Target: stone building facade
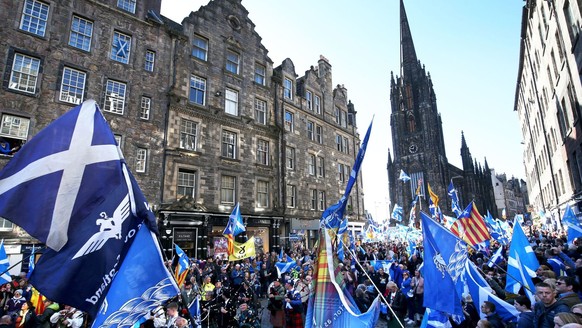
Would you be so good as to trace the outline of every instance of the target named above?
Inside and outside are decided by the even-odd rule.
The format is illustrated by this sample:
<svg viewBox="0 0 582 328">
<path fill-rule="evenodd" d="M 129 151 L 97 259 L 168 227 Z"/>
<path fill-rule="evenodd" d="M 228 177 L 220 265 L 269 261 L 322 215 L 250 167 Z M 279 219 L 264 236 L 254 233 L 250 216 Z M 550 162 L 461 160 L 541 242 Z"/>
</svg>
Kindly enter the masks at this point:
<svg viewBox="0 0 582 328">
<path fill-rule="evenodd" d="M 458 168 L 448 162 L 443 135 L 441 116 L 438 110 L 432 79 L 418 59 L 415 50 L 411 32 L 402 0 L 400 1 L 401 55 L 400 76 L 391 76 L 391 106 L 392 110 L 390 119 L 393 147 L 389 155 L 387 167 L 388 171 L 389 191 L 391 204 L 403 206 L 405 218 L 410 218 L 411 204 L 419 190 L 421 206 L 416 206 L 416 211 L 423 210 L 428 213 L 428 186 L 439 198 L 439 206 L 444 214 L 451 214 L 450 200 L 447 194 L 448 185 L 451 180 L 459 192 L 460 205 L 463 207 L 473 200 L 481 212 L 488 210 L 496 212 L 490 171 L 485 161 L 484 168 L 474 161 L 463 135 L 461 153 L 463 168 Z M 398 181 L 401 169 L 412 178 L 409 182 Z M 420 218 L 416 212 L 415 217 Z"/>
<path fill-rule="evenodd" d="M 514 109 L 517 113 L 523 138 L 524 150 L 523 158 L 527 179 L 527 184 L 532 214 L 543 212 L 555 222 L 561 220 L 567 205 L 571 206 L 577 214 L 582 208 L 582 119 L 582 85 L 581 81 L 582 61 L 582 10 L 580 1 L 559 0 L 553 1 L 537 1 L 529 0 L 524 2 L 521 30 L 520 59 L 517 78 Z"/>
<path fill-rule="evenodd" d="M 492 181 L 494 189 L 496 205 L 498 209 L 498 213 L 492 213 L 495 217 L 502 218 L 504 213 L 506 219 L 513 219 L 518 214 L 523 214 L 527 212 L 527 206 L 529 202 L 527 191 L 527 185 L 524 180 L 515 178 L 516 177 L 507 178 L 506 174 L 496 174 L 494 170 L 492 170 Z"/>
<path fill-rule="evenodd" d="M 0 6 L 0 65 L 3 77 L 0 92 L 1 136 L 5 147 L 14 148 L 26 142 L 48 124 L 85 99 L 95 99 L 117 137 L 127 162 L 147 198 L 155 204 L 161 197 L 163 164 L 164 134 L 171 76 L 169 68 L 171 64 L 172 39 L 159 15 L 161 1 L 50 1 L 23 0 L 19 1 L 1 1 Z M 0 234 L 16 262 L 27 245 L 36 242 L 7 221 L 2 220 Z M 12 156 L 8 150 L 0 156 L 0 166 L 4 166 Z"/>
<path fill-rule="evenodd" d="M 330 63 L 323 58 L 302 77 L 298 76 L 290 58 L 275 68 L 246 10 L 239 0 L 215 0 L 186 17 L 180 25 L 170 22 L 177 34 L 174 84 L 170 93 L 165 161 L 164 190 L 160 208 L 162 241 L 168 251 L 172 242 L 179 244 L 189 255 L 199 257 L 224 253 L 224 239 L 222 233 L 233 208 L 238 202 L 247 226 L 247 238 L 254 235 L 259 251 L 278 250 L 296 239 L 312 245 L 322 211 L 338 199 L 349 175 L 349 168 L 355 157 L 354 150 L 359 148 L 359 138 L 355 124 L 355 111 L 347 98 L 347 90 L 341 86 L 333 89 Z M 360 179 L 350 204 L 350 214 L 354 219 L 363 218 L 363 196 Z M 342 135 L 340 144 L 336 145 L 336 135 Z M 340 119 L 335 121 L 336 108 Z"/>
</svg>

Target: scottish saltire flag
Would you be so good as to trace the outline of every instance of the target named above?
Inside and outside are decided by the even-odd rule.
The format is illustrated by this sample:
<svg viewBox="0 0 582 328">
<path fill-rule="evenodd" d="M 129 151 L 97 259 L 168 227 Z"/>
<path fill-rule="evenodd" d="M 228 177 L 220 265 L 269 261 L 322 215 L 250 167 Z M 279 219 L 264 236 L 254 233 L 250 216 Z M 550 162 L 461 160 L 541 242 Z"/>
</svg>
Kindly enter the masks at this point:
<svg viewBox="0 0 582 328">
<path fill-rule="evenodd" d="M 4 245 L 4 241 L 2 240 L 0 244 L 0 274 L 1 272 L 0 280 L 0 284 L 4 284 L 12 281 L 12 279 L 8 271 L 9 267 L 10 267 L 9 260 L 6 253 Z"/>
<path fill-rule="evenodd" d="M 149 315 L 151 311 L 171 298 L 179 294 L 179 290 L 171 274 L 164 265 L 161 251 L 155 236 L 144 224 L 135 232 L 135 239 L 130 248 L 125 259 L 120 265 L 117 273 L 95 318 L 92 327 L 108 328 L 113 327 L 117 328 L 130 327 L 140 319 Z"/>
<path fill-rule="evenodd" d="M 509 249 L 505 291 L 506 290 L 517 295 L 522 286 L 531 299 L 535 293 L 535 287 L 532 278 L 537 276 L 535 272 L 540 265 L 519 221 L 516 219 L 514 223 L 513 235 Z"/>
<path fill-rule="evenodd" d="M 355 161 L 351 171 L 349 180 L 348 180 L 344 194 L 337 203 L 327 208 L 323 213 L 320 221 L 320 225 L 330 228 L 339 228 L 340 222 L 343 218 L 349 195 L 353 186 L 356 181 L 362 162 L 365 156 L 367 145 L 371 131 L 373 119 L 369 126 L 366 133 L 359 150 Z"/>
<path fill-rule="evenodd" d="M 296 267 L 297 267 L 297 262 L 287 255 L 286 257 L 286 261 L 285 262 L 279 261 L 281 262 L 276 262 L 275 265 L 279 278 L 283 274 L 287 272 L 289 272 Z"/>
<path fill-rule="evenodd" d="M 182 249 L 177 245 L 175 245 L 176 254 L 178 257 L 178 262 L 175 268 L 174 276 L 176 280 L 178 287 L 182 288 L 181 287 L 184 283 L 190 267 L 190 261 L 188 257 Z"/>
<path fill-rule="evenodd" d="M 77 227 L 83 226 L 83 220 L 104 202 L 112 188 L 123 183 L 123 177 L 120 170 L 122 157 L 107 123 L 93 100 L 88 100 L 63 115 L 41 131 L 21 148 L 0 173 L 0 215 L 25 229 L 28 233 L 57 252 L 63 248 L 73 233 L 78 234 Z M 96 225 L 93 218 L 87 224 Z"/>
<path fill-rule="evenodd" d="M 223 234 L 231 234 L 236 237 L 246 231 L 243 220 L 241 215 L 239 203 L 237 203 L 230 215 L 229 220 Z"/>
<path fill-rule="evenodd" d="M 305 327 L 309 328 L 342 327 L 360 327 L 371 328 L 375 327 L 380 312 L 379 299 L 378 297 L 374 300 L 367 312 L 361 313 L 350 294 L 340 272 L 339 262 L 334 252 L 328 230 L 323 227 L 320 231 L 320 246 L 314 271 L 313 284 L 314 282 L 314 292 L 310 295 L 305 322 Z"/>
<path fill-rule="evenodd" d="M 411 178 L 401 169 L 399 179 L 400 180 L 404 182 L 410 181 Z"/>
<path fill-rule="evenodd" d="M 422 322 L 421 323 L 421 327 L 426 328 L 452 328 L 452 325 L 449 320 L 447 314 L 437 310 L 432 310 L 426 307 Z"/>
<path fill-rule="evenodd" d="M 492 216 L 488 210 L 487 214 L 484 218 L 484 220 L 492 238 L 504 245 L 507 245 L 509 242 L 507 232 L 503 229 L 500 221 L 492 217 Z"/>
<path fill-rule="evenodd" d="M 416 247 L 416 243 L 411 239 L 408 239 L 407 254 L 408 252 L 409 256 L 416 255 L 418 251 L 417 251 Z"/>
<path fill-rule="evenodd" d="M 88 100 L 68 112 L 41 131 L 21 149 L 0 173 L 0 215 L 9 219 L 53 249 L 47 249 L 36 264 L 30 279 L 32 284 L 44 295 L 57 302 L 70 305 L 94 315 L 98 309 L 133 239 L 137 226 L 145 220 L 152 228 L 156 229 L 156 221 L 136 183 L 127 168 L 111 131 L 94 101 Z"/>
<path fill-rule="evenodd" d="M 456 222 L 452 224 L 451 230 L 456 236 L 461 237 L 469 244 L 473 246 L 483 242 L 491 238 L 489 232 L 483 219 L 479 213 L 474 202 L 471 202 L 463 212 Z"/>
<path fill-rule="evenodd" d="M 402 222 L 403 216 L 403 208 L 397 204 L 395 204 L 391 216 L 391 218 L 399 222 Z"/>
<path fill-rule="evenodd" d="M 504 258 L 502 254 L 502 247 L 499 247 L 497 251 L 492 255 L 487 263 L 487 266 L 491 268 L 492 268 L 500 263 L 501 263 Z"/>
<path fill-rule="evenodd" d="M 189 304 L 188 308 L 192 322 L 192 327 L 195 328 L 200 328 L 203 326 L 201 325 L 202 321 L 200 303 L 201 298 L 202 297 L 198 296 Z"/>
<path fill-rule="evenodd" d="M 458 238 L 423 212 L 421 212 L 424 254 L 424 267 L 425 289 L 423 306 L 436 310 L 455 315 L 463 316 L 461 304 L 461 298 L 463 290 L 462 276 L 465 270 L 465 264 L 468 260 L 467 246 L 466 243 Z"/>
<path fill-rule="evenodd" d="M 28 280 L 30 277 L 34 269 L 35 263 L 35 246 L 34 244 L 31 253 L 29 257 L 29 261 L 28 272 L 26 276 Z"/>
<path fill-rule="evenodd" d="M 568 244 L 572 244 L 576 238 L 582 237 L 582 228 L 579 223 L 578 219 L 571 208 L 569 204 L 566 207 L 562 220 L 562 223 L 568 227 L 567 233 L 568 237 Z"/>
<path fill-rule="evenodd" d="M 512 304 L 508 303 L 491 293 L 491 288 L 477 270 L 472 262 L 467 261 L 466 266 L 466 276 L 465 278 L 470 295 L 471 295 L 475 305 L 479 304 L 483 304 L 484 301 L 492 302 L 496 306 L 496 311 L 501 317 L 505 323 L 516 321 L 518 319 L 519 313 Z M 480 307 L 476 306 L 478 309 L 480 315 L 483 316 Z"/>
<path fill-rule="evenodd" d="M 348 219 L 346 216 L 340 223 L 340 224 L 339 228 L 337 232 L 338 240 L 337 252 L 339 260 L 343 261 L 345 257 L 345 252 L 344 247 L 351 244 L 349 244 L 348 227 Z"/>
<path fill-rule="evenodd" d="M 456 189 L 453 184 L 453 183 L 452 179 L 448 187 L 448 194 L 451 198 L 451 204 L 452 210 L 455 214 L 457 218 L 461 215 L 462 211 L 459 205 L 458 193 Z"/>
<path fill-rule="evenodd" d="M 392 260 L 372 260 L 369 262 L 371 266 L 373 266 L 376 271 L 381 268 L 383 268 L 385 272 L 389 272 L 391 266 L 393 262 Z"/>
</svg>

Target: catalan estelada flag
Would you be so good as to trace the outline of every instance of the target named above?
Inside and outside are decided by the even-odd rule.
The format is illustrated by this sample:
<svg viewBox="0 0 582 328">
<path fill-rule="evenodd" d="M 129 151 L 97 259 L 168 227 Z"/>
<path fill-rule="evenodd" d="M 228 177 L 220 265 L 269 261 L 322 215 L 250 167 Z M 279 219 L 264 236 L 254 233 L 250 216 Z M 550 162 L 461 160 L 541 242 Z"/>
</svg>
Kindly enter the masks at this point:
<svg viewBox="0 0 582 328">
<path fill-rule="evenodd" d="M 461 238 L 471 245 L 476 245 L 491 238 L 484 220 L 480 214 L 474 202 L 471 202 L 461 214 L 461 216 L 455 221 L 451 227 L 451 231 L 457 236 Z"/>
<path fill-rule="evenodd" d="M 229 220 L 222 234 L 227 238 L 227 249 L 229 257 L 235 253 L 235 244 L 234 237 L 246 231 L 240 211 L 240 207 L 238 203 L 237 203 L 229 217 Z"/>
<path fill-rule="evenodd" d="M 45 308 L 44 301 L 46 298 L 42 295 L 33 287 L 32 289 L 32 293 L 30 299 L 31 303 L 33 304 L 35 309 L 35 314 L 40 315 L 44 312 Z"/>
<path fill-rule="evenodd" d="M 178 262 L 176 266 L 174 275 L 179 289 L 184 283 L 190 267 L 190 262 L 188 257 L 182 249 L 177 245 L 175 245 L 176 253 L 178 257 Z"/>
</svg>

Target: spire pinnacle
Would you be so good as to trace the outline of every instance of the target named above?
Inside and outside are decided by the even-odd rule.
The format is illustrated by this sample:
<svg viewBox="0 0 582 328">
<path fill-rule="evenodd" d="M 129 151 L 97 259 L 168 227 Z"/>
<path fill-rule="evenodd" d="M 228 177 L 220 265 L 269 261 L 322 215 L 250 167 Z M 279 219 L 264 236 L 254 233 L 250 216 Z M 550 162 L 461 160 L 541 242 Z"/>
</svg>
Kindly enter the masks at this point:
<svg viewBox="0 0 582 328">
<path fill-rule="evenodd" d="M 401 76 L 404 76 L 412 74 L 412 70 L 418 65 L 418 62 L 410 29 L 405 9 L 403 0 L 400 0 L 400 28 L 401 36 L 400 34 L 401 50 Z"/>
</svg>

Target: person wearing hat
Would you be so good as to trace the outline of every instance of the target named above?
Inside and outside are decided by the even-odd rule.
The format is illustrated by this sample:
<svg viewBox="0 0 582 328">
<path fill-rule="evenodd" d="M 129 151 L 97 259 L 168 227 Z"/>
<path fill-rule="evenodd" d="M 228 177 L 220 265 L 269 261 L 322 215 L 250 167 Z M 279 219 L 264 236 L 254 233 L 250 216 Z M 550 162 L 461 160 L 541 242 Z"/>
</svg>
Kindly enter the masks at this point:
<svg viewBox="0 0 582 328">
<path fill-rule="evenodd" d="M 249 307 L 247 303 L 244 302 L 239 305 L 239 313 L 236 318 L 238 323 L 238 327 L 251 328 L 260 328 L 260 322 L 257 318 L 255 311 Z"/>
<path fill-rule="evenodd" d="M 218 298 L 217 308 L 219 309 L 218 324 L 219 327 L 234 327 L 238 325 L 235 319 L 236 311 L 236 302 L 232 295 L 232 290 L 227 288 L 223 288 L 222 293 L 222 297 Z"/>
<path fill-rule="evenodd" d="M 186 280 L 183 287 L 182 288 L 181 292 L 182 300 L 186 303 L 184 304 L 189 304 L 193 301 L 196 296 L 196 294 L 193 290 L 193 285 L 191 281 L 187 280 Z"/>
<path fill-rule="evenodd" d="M 270 289 L 268 294 L 269 302 L 267 307 L 271 313 L 270 320 L 271 323 L 274 328 L 281 328 L 285 326 L 285 314 L 283 305 L 283 301 L 285 297 L 285 288 L 281 284 L 281 278 L 274 279 L 273 285 Z"/>
<path fill-rule="evenodd" d="M 22 289 L 17 289 L 14 293 L 13 297 L 8 300 L 4 308 L 6 314 L 11 315 L 14 319 L 16 315 L 20 310 L 22 306 L 22 305 L 26 300 L 22 295 L 23 293 Z"/>
</svg>

